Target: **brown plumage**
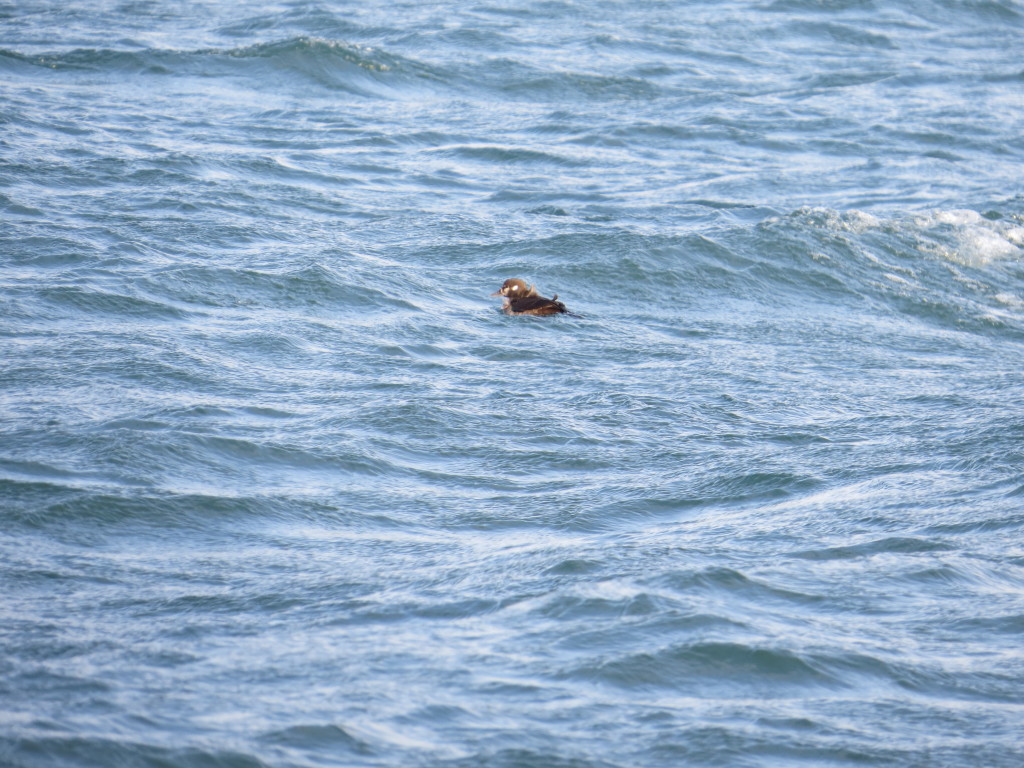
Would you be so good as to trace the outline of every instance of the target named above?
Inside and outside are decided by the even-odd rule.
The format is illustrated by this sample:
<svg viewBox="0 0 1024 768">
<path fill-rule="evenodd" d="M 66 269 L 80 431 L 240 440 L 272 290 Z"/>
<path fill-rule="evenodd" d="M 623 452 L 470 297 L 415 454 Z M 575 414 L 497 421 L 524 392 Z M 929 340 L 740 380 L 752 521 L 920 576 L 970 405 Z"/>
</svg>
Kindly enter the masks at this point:
<svg viewBox="0 0 1024 768">
<path fill-rule="evenodd" d="M 504 296 L 503 310 L 506 314 L 517 315 L 523 314 L 530 315 L 547 315 L 565 313 L 569 314 L 564 304 L 557 300 L 557 293 L 551 298 L 543 297 L 536 291 L 535 287 L 518 278 L 513 278 L 505 281 L 500 289 L 491 296 Z"/>
</svg>

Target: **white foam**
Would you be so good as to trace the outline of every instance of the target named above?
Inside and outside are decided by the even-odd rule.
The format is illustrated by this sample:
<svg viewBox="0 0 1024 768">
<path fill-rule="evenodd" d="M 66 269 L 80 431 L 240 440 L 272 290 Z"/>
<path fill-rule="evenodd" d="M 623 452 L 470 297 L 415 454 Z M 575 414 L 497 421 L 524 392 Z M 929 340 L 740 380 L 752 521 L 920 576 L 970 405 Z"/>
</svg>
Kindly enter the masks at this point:
<svg viewBox="0 0 1024 768">
<path fill-rule="evenodd" d="M 952 210 L 948 211 L 940 211 L 933 214 L 932 218 L 935 223 L 944 224 L 960 227 L 976 224 L 983 221 L 981 215 L 974 211 L 970 210 Z"/>
<path fill-rule="evenodd" d="M 1020 249 L 1006 238 L 1004 234 L 994 230 L 985 228 L 971 228 L 960 235 L 962 246 L 960 252 L 964 259 L 973 265 L 981 265 L 986 264 L 994 260 L 1008 258 L 1018 253 Z"/>
<path fill-rule="evenodd" d="M 837 232 L 866 233 L 876 230 L 912 232 L 916 237 L 915 247 L 921 252 L 967 266 L 983 266 L 997 260 L 1018 258 L 1024 254 L 1024 227 L 1015 221 L 990 220 L 976 211 L 965 209 L 940 210 L 925 214 L 914 215 L 908 220 L 887 220 L 870 213 L 854 209 L 842 212 L 822 207 L 803 207 L 792 215 L 808 218 L 811 224 Z M 898 273 L 914 278 L 913 270 L 885 262 L 869 249 L 863 249 L 863 256 L 887 270 L 889 280 Z M 821 262 L 829 257 L 825 254 L 813 254 L 812 258 Z M 777 223 L 783 219 L 767 219 L 765 223 Z"/>
<path fill-rule="evenodd" d="M 910 286 L 914 284 L 910 281 L 900 276 L 886 272 L 883 276 L 892 282 L 897 283 L 903 285 Z"/>
<path fill-rule="evenodd" d="M 841 218 L 845 228 L 856 233 L 861 233 L 881 227 L 882 222 L 879 218 L 872 214 L 858 210 L 853 209 L 844 213 Z"/>
<path fill-rule="evenodd" d="M 1014 226 L 1010 226 L 1004 233 L 1007 240 L 1012 243 L 1020 247 L 1024 247 L 1024 227 Z"/>
<path fill-rule="evenodd" d="M 935 227 L 951 228 L 955 243 L 937 248 L 938 252 L 948 260 L 968 266 L 984 266 L 994 261 L 1018 257 L 1024 244 L 1024 227 L 997 220 L 990 220 L 975 211 L 954 209 L 946 211 L 937 211 L 927 216 L 916 217 L 915 223 L 927 236 Z M 940 232 L 935 232 L 935 236 L 946 237 Z"/>
<path fill-rule="evenodd" d="M 993 296 L 994 300 L 1003 305 L 1015 309 L 1020 309 L 1024 308 L 1024 301 L 1017 295 L 1005 292 L 1001 292 Z"/>
</svg>

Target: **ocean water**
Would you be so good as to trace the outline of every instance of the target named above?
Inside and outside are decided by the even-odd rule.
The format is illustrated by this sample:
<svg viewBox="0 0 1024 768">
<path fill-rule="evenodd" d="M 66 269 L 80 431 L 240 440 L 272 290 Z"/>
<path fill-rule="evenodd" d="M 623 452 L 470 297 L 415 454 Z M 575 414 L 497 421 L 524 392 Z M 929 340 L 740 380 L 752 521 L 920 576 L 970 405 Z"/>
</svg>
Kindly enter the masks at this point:
<svg viewBox="0 0 1024 768">
<path fill-rule="evenodd" d="M 0 759 L 4 767 L 298 768 L 328 766 L 543 768 L 882 766 L 1016 768 L 1024 764 L 1024 7 L 1017 0 L 819 0 L 434 2 L 17 0 L 0 4 Z M 563 301 L 577 316 L 507 317 L 491 293 L 514 276 Z"/>
</svg>

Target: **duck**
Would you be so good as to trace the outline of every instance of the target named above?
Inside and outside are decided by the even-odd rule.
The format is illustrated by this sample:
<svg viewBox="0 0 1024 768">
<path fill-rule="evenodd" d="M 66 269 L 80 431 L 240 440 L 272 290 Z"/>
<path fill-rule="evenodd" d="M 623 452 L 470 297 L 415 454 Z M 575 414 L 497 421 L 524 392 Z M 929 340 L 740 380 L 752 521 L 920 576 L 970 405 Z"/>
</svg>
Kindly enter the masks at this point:
<svg viewBox="0 0 1024 768">
<path fill-rule="evenodd" d="M 554 294 L 552 298 L 543 297 L 536 290 L 535 285 L 528 285 L 524 280 L 517 278 L 509 278 L 503 283 L 500 289 L 491 295 L 504 297 L 503 310 L 508 315 L 535 315 L 574 314 L 567 310 L 564 304 L 557 300 L 558 295 Z"/>
</svg>

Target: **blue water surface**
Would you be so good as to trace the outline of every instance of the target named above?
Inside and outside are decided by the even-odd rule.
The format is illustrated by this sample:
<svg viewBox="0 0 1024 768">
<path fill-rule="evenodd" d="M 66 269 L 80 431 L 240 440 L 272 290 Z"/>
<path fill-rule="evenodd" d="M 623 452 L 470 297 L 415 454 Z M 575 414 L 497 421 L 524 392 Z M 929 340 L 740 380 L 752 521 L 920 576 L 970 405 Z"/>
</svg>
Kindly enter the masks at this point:
<svg viewBox="0 0 1024 768">
<path fill-rule="evenodd" d="M 867 766 L 1016 768 L 1024 763 L 1024 100 L 1024 4 L 1014 0 L 817 0 L 449 2 L 20 0 L 0 5 L 0 757 L 2 766 L 583 768 Z M 514 276 L 565 302 L 573 316 L 507 317 L 490 294 Z"/>
</svg>

